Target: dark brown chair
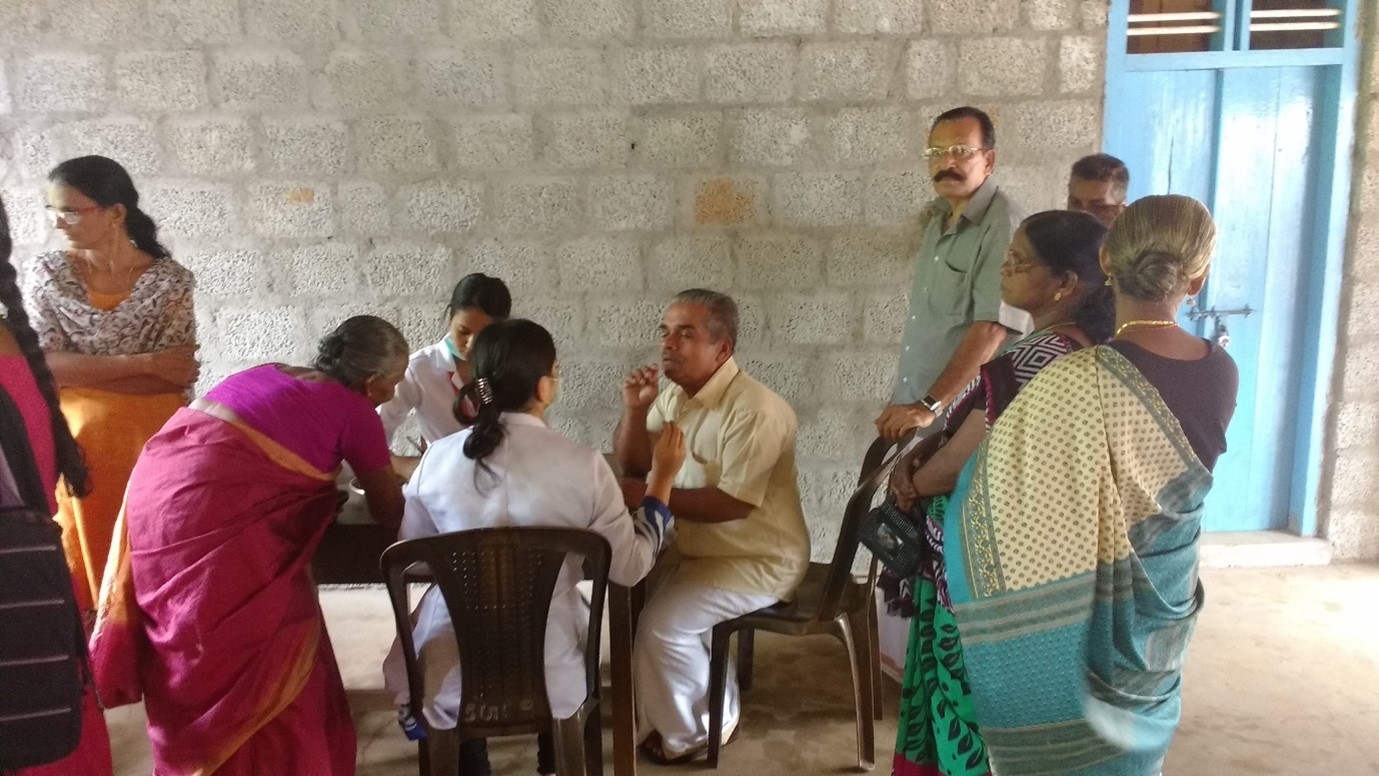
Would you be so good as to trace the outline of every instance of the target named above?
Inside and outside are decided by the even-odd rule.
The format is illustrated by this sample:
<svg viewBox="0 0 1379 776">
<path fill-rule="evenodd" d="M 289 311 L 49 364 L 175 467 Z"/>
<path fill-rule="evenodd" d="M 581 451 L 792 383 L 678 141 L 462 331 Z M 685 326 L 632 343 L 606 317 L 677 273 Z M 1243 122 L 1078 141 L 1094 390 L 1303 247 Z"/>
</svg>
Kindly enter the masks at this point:
<svg viewBox="0 0 1379 776">
<path fill-rule="evenodd" d="M 456 773 L 459 740 L 554 731 L 558 774 L 565 776 L 601 775 L 603 759 L 600 721 L 599 640 L 611 553 L 607 540 L 593 532 L 573 529 L 514 527 L 465 531 L 400 542 L 384 551 L 380 563 L 387 584 L 406 665 L 412 715 L 424 726 L 422 677 L 413 640 L 408 593 L 409 582 L 433 580 L 448 606 L 458 642 L 462 689 L 459 723 L 453 732 L 426 728 L 427 738 L 419 742 L 419 771 L 424 776 Z M 583 557 L 586 577 L 593 581 L 586 652 L 587 698 L 579 710 L 568 719 L 553 720 L 545 680 L 545 647 L 547 618 L 555 583 L 568 554 Z"/>
<path fill-rule="evenodd" d="M 789 636 L 832 635 L 840 639 L 847 650 L 852 677 L 858 736 L 858 766 L 869 771 L 875 764 L 874 718 L 880 709 L 875 699 L 878 682 L 876 668 L 876 620 L 874 599 L 875 563 L 865 582 L 858 582 L 851 571 L 859 546 L 859 525 L 868 512 L 877 488 L 885 485 L 893 455 L 874 466 L 847 504 L 831 563 L 812 563 L 792 602 L 775 605 L 719 624 L 712 630 L 710 676 L 708 765 L 717 768 L 721 748 L 728 646 L 733 633 L 763 630 Z M 885 453 L 885 447 L 879 448 L 878 456 Z"/>
<path fill-rule="evenodd" d="M 870 613 L 871 621 L 868 626 L 869 638 L 872 652 L 874 715 L 875 720 L 882 720 L 884 716 L 883 681 L 881 666 L 877 613 L 874 606 Z M 737 634 L 737 673 L 740 690 L 745 693 L 751 689 L 754 664 L 754 632 L 750 629 L 742 629 Z M 862 486 L 880 466 L 891 463 L 884 456 L 894 448 L 895 443 L 878 437 L 869 447 L 864 456 L 859 475 L 858 486 Z M 878 570 L 874 557 L 869 568 L 869 578 L 874 584 Z"/>
</svg>

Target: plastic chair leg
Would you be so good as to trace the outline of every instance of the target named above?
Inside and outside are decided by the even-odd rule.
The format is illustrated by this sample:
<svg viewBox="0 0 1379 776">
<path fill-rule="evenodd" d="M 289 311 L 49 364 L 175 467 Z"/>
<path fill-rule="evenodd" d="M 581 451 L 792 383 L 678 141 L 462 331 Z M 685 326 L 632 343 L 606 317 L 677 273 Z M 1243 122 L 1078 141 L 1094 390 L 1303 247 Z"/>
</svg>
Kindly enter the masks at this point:
<svg viewBox="0 0 1379 776">
<path fill-rule="evenodd" d="M 875 767 L 875 748 L 873 680 L 871 664 L 871 650 L 866 640 L 869 617 L 865 609 L 848 614 L 842 627 L 846 636 L 845 641 L 851 662 L 858 741 L 858 768 L 869 771 Z"/>
<path fill-rule="evenodd" d="M 603 776 L 604 771 L 603 752 L 602 720 L 599 708 L 594 708 L 588 716 L 584 725 L 584 745 L 587 776 Z"/>
<path fill-rule="evenodd" d="M 737 638 L 737 675 L 740 691 L 744 693 L 751 689 L 753 676 L 754 662 L 754 630 L 750 629 L 738 631 Z"/>
<path fill-rule="evenodd" d="M 587 776 L 585 744 L 585 724 L 578 714 L 570 718 L 556 721 L 554 725 L 555 729 L 557 769 L 558 776 Z"/>
<path fill-rule="evenodd" d="M 868 614 L 867 633 L 869 644 L 871 673 L 874 707 L 874 720 L 884 720 L 884 695 L 883 691 L 884 683 L 882 674 L 879 641 L 879 614 L 875 603 L 871 602 L 867 609 Z"/>
<path fill-rule="evenodd" d="M 425 776 L 459 776 L 459 739 L 455 729 L 443 730 L 431 728 L 428 724 L 426 731 L 428 737 L 419 743 L 419 772 Z"/>
<path fill-rule="evenodd" d="M 709 697 L 709 710 L 710 714 L 708 736 L 707 764 L 711 768 L 717 768 L 722 741 L 722 735 L 726 689 L 727 662 L 728 646 L 730 635 L 716 626 L 712 632 L 710 651 Z"/>
</svg>

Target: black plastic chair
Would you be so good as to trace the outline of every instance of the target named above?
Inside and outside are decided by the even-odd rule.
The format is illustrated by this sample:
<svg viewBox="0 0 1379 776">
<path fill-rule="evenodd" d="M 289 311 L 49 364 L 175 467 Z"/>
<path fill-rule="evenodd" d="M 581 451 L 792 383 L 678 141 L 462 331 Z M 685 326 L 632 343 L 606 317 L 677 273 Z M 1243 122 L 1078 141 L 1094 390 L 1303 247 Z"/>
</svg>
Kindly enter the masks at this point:
<svg viewBox="0 0 1379 776">
<path fill-rule="evenodd" d="M 603 762 L 600 720 L 599 641 L 611 553 L 607 540 L 593 532 L 574 529 L 515 527 L 463 531 L 396 543 L 383 552 L 381 562 L 406 663 L 412 716 L 426 728 L 427 738 L 419 742 L 419 771 L 424 776 L 457 773 L 459 740 L 554 731 L 558 774 L 565 776 L 601 775 Z M 586 578 L 593 580 L 585 663 L 587 697 L 578 711 L 567 719 L 552 719 L 545 677 L 545 646 L 547 618 L 555 583 L 569 554 L 583 557 Z M 462 688 L 459 721 L 455 730 L 434 730 L 424 721 L 423 682 L 412 633 L 408 583 L 433 580 L 447 604 L 458 641 Z"/>
<path fill-rule="evenodd" d="M 710 674 L 708 765 L 716 769 L 721 751 L 728 647 L 733 633 L 763 630 L 789 636 L 832 635 L 840 639 L 847 650 L 852 677 L 858 736 L 858 766 L 870 771 L 875 765 L 874 719 L 879 715 L 876 620 L 873 592 L 877 568 L 874 562 L 865 582 L 858 582 L 851 571 L 859 546 L 859 525 L 869 511 L 877 488 L 885 486 L 894 454 L 881 459 L 889 445 L 878 447 L 879 442 L 872 445 L 880 462 L 873 466 L 847 504 L 831 563 L 811 563 L 793 601 L 765 608 L 719 624 L 712 630 Z"/>
</svg>

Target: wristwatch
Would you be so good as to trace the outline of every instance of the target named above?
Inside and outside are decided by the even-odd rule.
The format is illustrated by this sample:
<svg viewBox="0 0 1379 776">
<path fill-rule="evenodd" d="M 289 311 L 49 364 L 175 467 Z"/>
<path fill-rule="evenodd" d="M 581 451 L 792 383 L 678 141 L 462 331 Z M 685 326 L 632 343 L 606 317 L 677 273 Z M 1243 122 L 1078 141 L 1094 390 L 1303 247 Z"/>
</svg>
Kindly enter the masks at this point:
<svg viewBox="0 0 1379 776">
<path fill-rule="evenodd" d="M 927 394 L 918 402 L 936 416 L 939 416 L 942 409 L 942 402 L 930 394 Z"/>
</svg>

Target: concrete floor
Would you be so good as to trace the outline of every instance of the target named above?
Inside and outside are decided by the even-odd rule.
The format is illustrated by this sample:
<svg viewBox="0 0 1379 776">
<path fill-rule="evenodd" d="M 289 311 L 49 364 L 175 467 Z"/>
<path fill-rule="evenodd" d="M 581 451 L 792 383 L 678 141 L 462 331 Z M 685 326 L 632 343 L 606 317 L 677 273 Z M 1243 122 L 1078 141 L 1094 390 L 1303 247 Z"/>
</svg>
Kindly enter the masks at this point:
<svg viewBox="0 0 1379 776">
<path fill-rule="evenodd" d="M 1354 565 L 1285 569 L 1206 569 L 1203 574 L 1209 595 L 1185 672 L 1185 718 L 1165 769 L 1167 776 L 1220 776 L 1278 774 L 1379 775 L 1379 565 Z M 856 772 L 856 749 L 850 686 L 840 646 L 827 639 L 787 640 L 764 635 L 758 638 L 758 682 L 747 698 L 741 739 L 725 750 L 719 771 L 730 776 L 794 776 Z M 414 749 L 401 737 L 376 668 L 392 637 L 386 599 L 379 590 L 330 590 L 321 595 L 353 705 L 360 738 L 360 776 L 415 774 Z M 149 774 L 150 766 L 141 706 L 113 710 L 108 713 L 118 774 Z M 534 743 L 522 738 L 492 742 L 496 774 L 534 774 Z M 877 727 L 877 773 L 887 773 L 895 728 L 895 685 L 887 685 L 887 716 Z M 686 772 L 643 763 L 638 773 Z"/>
</svg>

